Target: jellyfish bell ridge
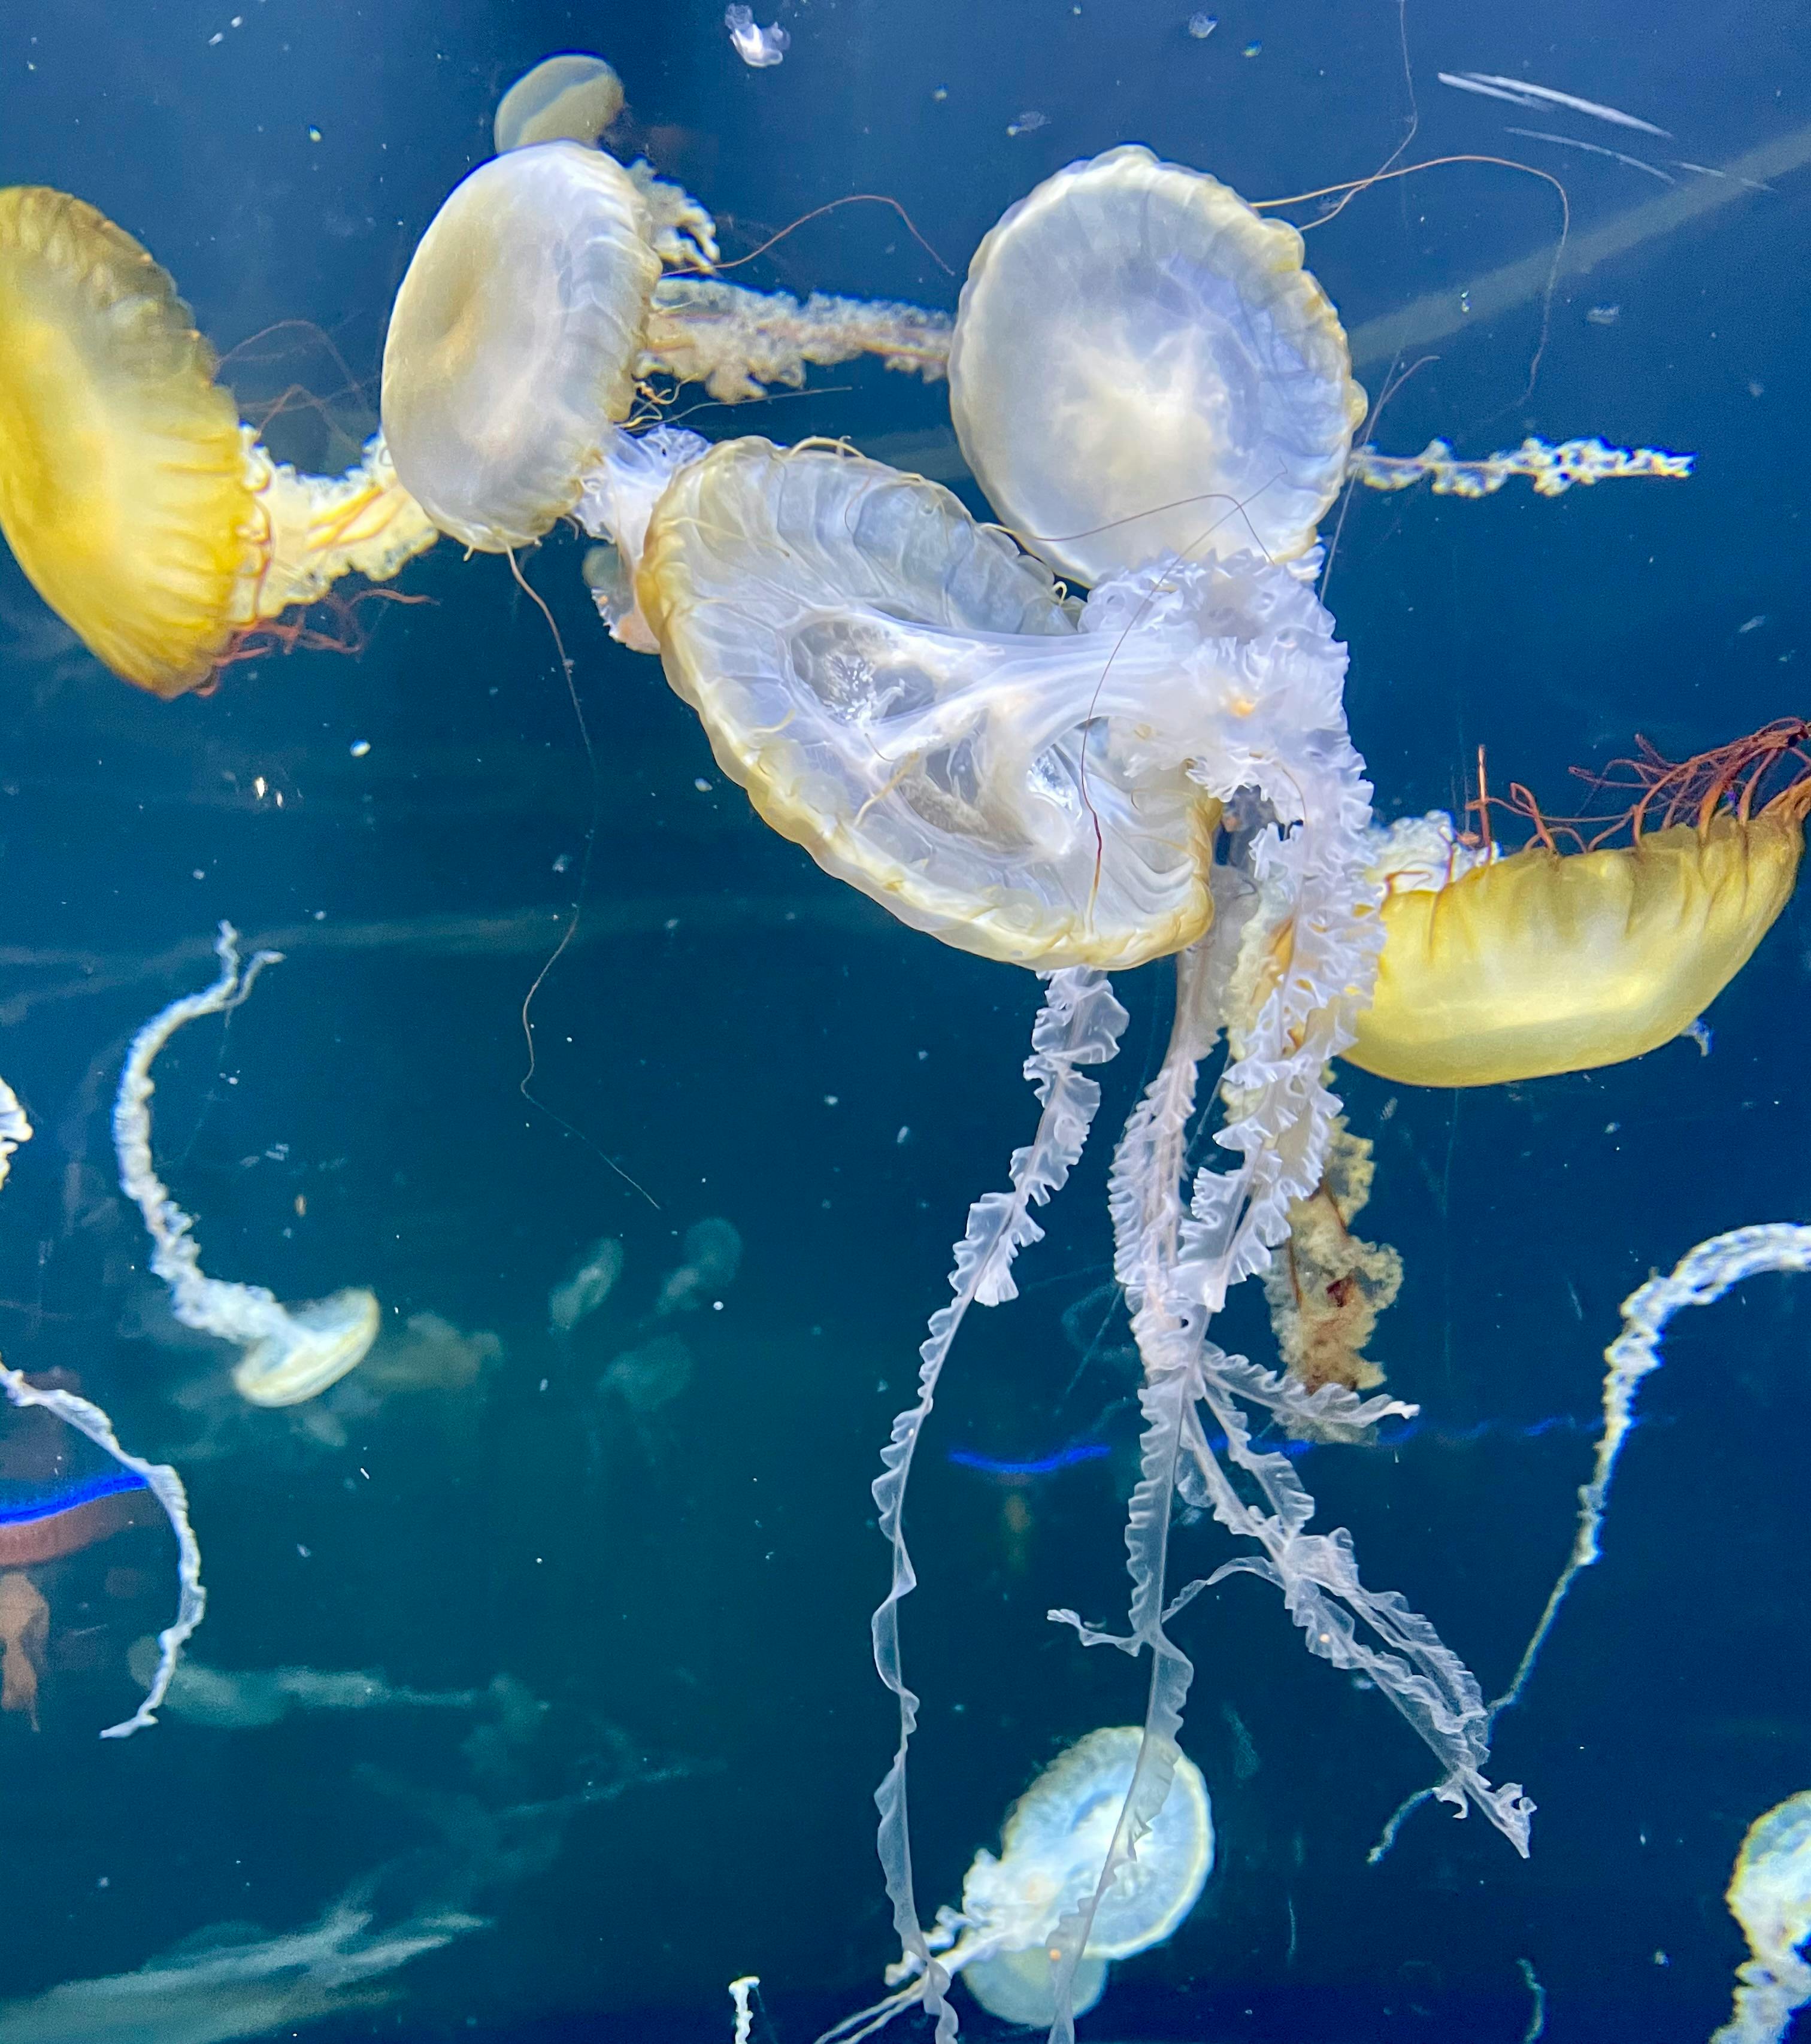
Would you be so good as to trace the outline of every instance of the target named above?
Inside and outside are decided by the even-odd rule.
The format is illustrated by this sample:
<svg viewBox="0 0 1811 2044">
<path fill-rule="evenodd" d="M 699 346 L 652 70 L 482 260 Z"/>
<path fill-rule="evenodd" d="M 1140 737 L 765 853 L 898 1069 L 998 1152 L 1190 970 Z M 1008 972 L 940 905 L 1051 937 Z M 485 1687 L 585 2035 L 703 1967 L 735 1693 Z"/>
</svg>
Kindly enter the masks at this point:
<svg viewBox="0 0 1811 2044">
<path fill-rule="evenodd" d="M 573 507 L 634 397 L 636 367 L 660 260 L 648 242 L 644 201 L 629 174 L 609 156 L 567 140 L 519 147 L 480 166 L 453 190 L 419 243 L 395 300 L 385 348 L 381 403 L 386 440 L 399 479 L 443 532 L 480 551 L 502 551 L 539 537 Z"/>
<path fill-rule="evenodd" d="M 1255 555 L 1098 589 L 1083 612 L 1059 594 L 1046 568 L 936 486 L 823 445 L 783 451 L 750 438 L 725 444 L 679 471 L 655 511 L 636 588 L 673 686 L 700 713 L 718 762 L 768 823 L 906 922 L 963 949 L 1044 970 L 1071 964 L 1124 967 L 1183 949 L 1212 920 L 1211 846 L 1223 801 L 1248 780 L 1255 758 L 1276 759 L 1336 720 L 1344 655 L 1311 590 Z"/>
<path fill-rule="evenodd" d="M 1302 236 L 1286 223 L 1266 220 L 1213 178 L 1129 144 L 1056 173 L 1010 209 L 982 241 L 962 291 L 949 359 L 952 419 L 968 464 L 997 512 L 1063 572 L 1087 583 L 1166 555 L 1229 554 L 1256 545 L 1278 561 L 1298 558 L 1314 544 L 1317 524 L 1344 482 L 1352 433 L 1365 412 L 1337 314 L 1302 263 Z"/>
</svg>

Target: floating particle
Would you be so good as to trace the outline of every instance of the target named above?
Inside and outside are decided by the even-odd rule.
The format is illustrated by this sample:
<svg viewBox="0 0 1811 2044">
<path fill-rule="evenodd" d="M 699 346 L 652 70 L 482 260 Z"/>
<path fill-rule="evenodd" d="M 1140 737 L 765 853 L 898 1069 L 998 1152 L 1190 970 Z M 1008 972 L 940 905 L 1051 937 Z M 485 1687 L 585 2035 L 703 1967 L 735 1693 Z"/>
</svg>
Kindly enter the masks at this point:
<svg viewBox="0 0 1811 2044">
<path fill-rule="evenodd" d="M 552 863 L 552 870 L 556 874 L 563 874 L 568 870 L 571 863 L 571 855 L 563 851 Z"/>
<path fill-rule="evenodd" d="M 1589 323 L 1605 327 L 1614 325 L 1619 320 L 1621 307 L 1617 304 L 1601 304 L 1591 306 L 1587 311 L 1586 317 Z"/>
<path fill-rule="evenodd" d="M 1021 113 L 1014 122 L 1009 124 L 1005 131 L 1009 137 L 1036 131 L 1048 125 L 1048 116 L 1037 110 L 1029 110 Z"/>
<path fill-rule="evenodd" d="M 1469 290 L 1462 290 L 1459 295 L 1459 308 L 1463 314 L 1469 314 L 1471 309 Z"/>
<path fill-rule="evenodd" d="M 940 86 L 932 90 L 932 97 L 934 102 L 940 103 L 947 101 L 948 94 L 947 87 Z"/>
<path fill-rule="evenodd" d="M 1761 613 L 1751 617 L 1739 627 L 1737 636 L 1744 636 L 1767 624 L 1769 621 L 1767 614 Z"/>
<path fill-rule="evenodd" d="M 790 35 L 776 23 L 763 30 L 755 21 L 751 7 L 745 5 L 730 5 L 725 10 L 724 20 L 735 51 L 748 67 L 758 68 L 779 65 L 790 46 Z"/>
<path fill-rule="evenodd" d="M 1747 386 L 1748 390 L 1751 398 L 1759 398 L 1764 394 L 1764 385 L 1757 380 L 1750 379 Z"/>
<path fill-rule="evenodd" d="M 712 783 L 707 779 L 702 777 L 695 777 L 694 785 L 695 789 L 701 793 L 708 793 L 712 791 Z"/>
<path fill-rule="evenodd" d="M 349 747 L 350 755 L 355 759 L 362 759 L 368 755 L 371 749 L 370 743 L 361 739 L 352 742 Z"/>
<path fill-rule="evenodd" d="M 307 129 L 306 133 L 310 141 L 317 144 L 322 140 L 322 133 L 317 126 L 310 125 Z"/>
<path fill-rule="evenodd" d="M 1203 11 L 1191 15 L 1187 24 L 1187 33 L 1193 39 L 1205 40 L 1209 36 L 1218 25 L 1217 18 Z"/>
<path fill-rule="evenodd" d="M 1260 53 L 1262 48 L 1261 40 L 1253 40 L 1243 47 L 1241 55 L 1247 58 L 1255 58 Z"/>
</svg>

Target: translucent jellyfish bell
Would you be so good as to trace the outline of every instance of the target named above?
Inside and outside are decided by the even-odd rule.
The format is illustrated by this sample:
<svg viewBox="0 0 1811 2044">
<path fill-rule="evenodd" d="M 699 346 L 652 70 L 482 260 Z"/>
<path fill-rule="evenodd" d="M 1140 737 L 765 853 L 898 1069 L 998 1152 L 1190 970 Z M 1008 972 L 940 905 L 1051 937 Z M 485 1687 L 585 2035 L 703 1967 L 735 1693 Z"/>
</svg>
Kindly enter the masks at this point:
<svg viewBox="0 0 1811 2044">
<path fill-rule="evenodd" d="M 498 154 L 550 140 L 567 140 L 592 146 L 621 112 L 625 100 L 621 83 L 613 68 L 599 56 L 570 52 L 548 57 L 513 84 L 499 102 L 494 121 L 494 137 Z"/>
<path fill-rule="evenodd" d="M 1317 524 L 1344 482 L 1352 435 L 1365 410 L 1336 313 L 1303 263 L 1302 236 L 1286 223 L 1264 220 L 1224 184 L 1132 144 L 1059 171 L 1009 210 L 981 243 L 961 295 L 948 367 L 952 417 L 964 456 L 995 509 L 1062 571 L 1086 582 L 1172 553 L 1192 559 L 1258 546 L 1278 561 L 1296 559 L 1313 544 Z"/>
<path fill-rule="evenodd" d="M 1228 574 L 1200 614 L 1171 628 L 1163 598 L 1106 591 L 1083 614 L 1061 596 L 1047 570 L 932 482 L 819 445 L 785 451 L 754 437 L 725 444 L 679 471 L 655 510 L 636 587 L 674 688 L 699 712 L 718 762 L 768 823 L 906 922 L 964 950 L 1044 970 L 1069 964 L 1130 965 L 1182 949 L 1211 921 L 1210 846 L 1221 810 L 1206 762 L 1272 745 L 1264 673 L 1271 652 L 1302 678 L 1338 659 L 1317 605 L 1285 572 L 1248 563 L 1264 587 Z"/>
<path fill-rule="evenodd" d="M 1811 1934 L 1811 1790 L 1794 1795 L 1756 1819 L 1744 1838 L 1727 1891 L 1726 1901 L 1747 1937 L 1751 1957 L 1738 1969 L 1739 1985 L 1731 2020 L 1716 2032 L 1711 2044 L 1778 2044 L 1786 2034 L 1794 2011 L 1811 1999 L 1811 1970 L 1799 1954 Z"/>
<path fill-rule="evenodd" d="M 1059 1927 L 1094 1896 L 1117 1831 L 1144 1738 L 1142 1727 L 1102 1728 L 1065 1750 L 1016 1802 L 1002 1828 L 1001 1854 L 980 1850 L 965 1876 L 960 1911 L 943 1911 L 928 1942 L 946 1973 L 959 1973 L 981 2005 L 1005 2021 L 1030 2025 L 1053 2021 L 1060 1960 Z M 1173 1747 L 1174 1772 L 1162 1806 L 1131 1859 L 1122 1859 L 1098 1907 L 1070 1986 L 1071 2012 L 1082 2014 L 1104 1992 L 1109 1965 L 1166 1942 L 1196 1904 L 1214 1861 L 1214 1836 L 1209 1799 L 1199 1769 Z M 918 1996 L 917 1981 L 869 2015 L 891 2015 Z M 917 1975 L 921 1968 L 912 1959 L 889 1971 L 890 1983 Z M 855 2018 L 834 2031 L 866 2034 L 865 2018 Z"/>
<path fill-rule="evenodd" d="M 514 148 L 477 168 L 449 196 L 417 247 L 396 298 L 385 350 L 381 398 L 385 433 L 398 475 L 442 531 L 481 551 L 502 551 L 536 539 L 578 503 L 584 474 L 597 467 L 634 398 L 635 372 L 660 262 L 648 239 L 644 198 L 628 172 L 610 156 L 568 140 Z"/>
</svg>

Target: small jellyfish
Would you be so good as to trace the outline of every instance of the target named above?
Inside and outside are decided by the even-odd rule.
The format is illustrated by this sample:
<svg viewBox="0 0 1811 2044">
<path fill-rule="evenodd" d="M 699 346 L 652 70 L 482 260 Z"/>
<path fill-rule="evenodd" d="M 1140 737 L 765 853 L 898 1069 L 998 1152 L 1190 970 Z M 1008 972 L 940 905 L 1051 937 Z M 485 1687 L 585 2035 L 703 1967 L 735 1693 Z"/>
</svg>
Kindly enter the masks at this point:
<svg viewBox="0 0 1811 2044">
<path fill-rule="evenodd" d="M 234 930 L 223 922 L 216 946 L 221 972 L 210 988 L 174 1001 L 141 1027 L 133 1041 L 121 1077 L 113 1112 L 113 1132 L 121 1189 L 138 1204 L 152 1242 L 152 1270 L 169 1288 L 172 1312 L 182 1324 L 232 1343 L 242 1351 L 232 1375 L 236 1387 L 251 1404 L 275 1407 L 296 1404 L 317 1396 L 363 1361 L 379 1330 L 379 1302 L 369 1289 L 349 1289 L 294 1308 L 285 1307 L 266 1288 L 209 1278 L 201 1270 L 191 1219 L 178 1207 L 156 1174 L 151 1141 L 152 1066 L 178 1029 L 198 1016 L 229 1012 L 245 1000 L 262 968 L 281 955 L 258 951 L 241 973 Z"/>
<path fill-rule="evenodd" d="M 732 1282 L 739 1270 L 742 1252 L 741 1236 L 732 1224 L 719 1216 L 701 1221 L 687 1230 L 683 1243 L 684 1262 L 664 1278 L 654 1309 L 654 1317 L 662 1317 L 677 1311 L 694 1311 Z"/>
<path fill-rule="evenodd" d="M 617 1396 L 631 1412 L 642 1416 L 657 1410 L 682 1394 L 691 1383 L 694 1367 L 691 1353 L 686 1343 L 679 1336 L 666 1334 L 617 1356 L 603 1372 L 597 1386 L 599 1393 Z"/>
<path fill-rule="evenodd" d="M 1460 845 L 1444 819 L 1410 820 L 1382 834 L 1372 877 L 1383 882 L 1385 943 L 1372 1002 L 1359 1016 L 1348 1061 L 1395 1082 L 1446 1087 L 1494 1084 L 1604 1066 L 1639 1056 L 1685 1033 L 1741 969 L 1791 897 L 1801 854 L 1811 778 L 1804 770 L 1805 725 L 1791 720 L 1675 766 L 1655 758 L 1634 763 L 1646 787 L 1629 816 L 1632 841 L 1624 846 L 1562 854 L 1549 832 L 1522 850 L 1499 859 Z M 1761 781 L 1780 767 L 1798 776 L 1757 807 Z M 1444 857 L 1428 834 L 1447 841 Z"/>
<path fill-rule="evenodd" d="M 516 82 L 500 100 L 493 123 L 497 154 L 546 141 L 566 140 L 594 147 L 623 110 L 624 91 L 617 72 L 603 59 L 590 54 L 573 53 L 549 56 Z"/>
<path fill-rule="evenodd" d="M 1190 17 L 1187 25 L 1187 32 L 1190 37 L 1198 40 L 1205 40 L 1212 35 L 1218 25 L 1217 18 L 1205 12 L 1198 12 Z"/>
<path fill-rule="evenodd" d="M 581 1253 L 565 1279 L 552 1289 L 548 1296 L 549 1327 L 559 1335 L 570 1335 L 577 1326 L 605 1303 L 620 1276 L 624 1263 L 623 1243 L 614 1238 L 603 1238 Z"/>
<path fill-rule="evenodd" d="M 240 637 L 291 605 L 311 602 L 348 571 L 385 580 L 436 539 L 435 529 L 398 484 L 379 439 L 343 478 L 313 478 L 276 463 L 240 423 L 231 394 L 215 382 L 217 360 L 168 275 L 134 240 L 83 201 L 45 187 L 0 190 L 0 530 L 37 591 L 102 662 L 125 680 L 166 698 L 208 686 Z"/>
<path fill-rule="evenodd" d="M 734 3 L 726 8 L 724 20 L 733 48 L 746 65 L 755 69 L 780 64 L 791 42 L 789 33 L 776 23 L 764 29 L 757 25 L 749 6 Z"/>
<path fill-rule="evenodd" d="M 942 1910 L 926 1942 L 944 1976 L 959 1973 L 982 2007 L 1006 2022 L 1046 2026 L 1055 2018 L 1064 1923 L 1094 1900 L 1116 1837 L 1144 1741 L 1139 1726 L 1097 1730 L 1065 1750 L 1015 1803 L 1002 1828 L 1001 1854 L 979 1851 L 964 1879 L 960 1911 Z M 1171 1744 L 1164 1755 L 1174 1769 L 1155 1819 L 1100 1896 L 1069 1987 L 1071 2013 L 1083 2014 L 1104 1992 L 1109 1965 L 1165 1942 L 1196 1904 L 1213 1863 L 1214 1838 L 1209 1797 L 1199 1769 Z M 884 2002 L 839 2026 L 833 2036 L 896 2014 L 925 1994 L 921 1961 L 908 1957 L 888 1971 L 889 1984 L 909 1983 Z"/>
<path fill-rule="evenodd" d="M 1726 1900 L 1746 1936 L 1751 1957 L 1740 1969 L 1732 2019 L 1715 2033 L 1711 2044 L 1782 2044 L 1794 2011 L 1811 2000 L 1811 1969 L 1799 1955 L 1811 1933 L 1811 1790 L 1797 1793 L 1755 1819 L 1742 1841 L 1728 1889 Z"/>
<path fill-rule="evenodd" d="M 994 510 L 1061 571 L 1087 583 L 1167 554 L 1229 555 L 1255 544 L 1285 562 L 1304 554 L 1344 478 L 1352 433 L 1365 412 L 1337 314 L 1303 264 L 1303 242 L 1293 227 L 1262 217 L 1223 183 L 1130 144 L 1057 173 L 1011 209 L 980 244 L 962 294 L 949 363 L 952 415 L 964 455 Z"/>
</svg>

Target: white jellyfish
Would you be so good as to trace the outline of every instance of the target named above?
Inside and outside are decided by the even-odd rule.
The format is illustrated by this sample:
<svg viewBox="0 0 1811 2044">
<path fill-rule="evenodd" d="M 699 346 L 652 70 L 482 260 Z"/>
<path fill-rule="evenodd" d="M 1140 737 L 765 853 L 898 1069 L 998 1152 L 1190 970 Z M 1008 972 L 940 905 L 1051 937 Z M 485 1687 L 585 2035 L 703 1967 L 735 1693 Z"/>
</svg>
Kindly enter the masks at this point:
<svg viewBox="0 0 1811 2044">
<path fill-rule="evenodd" d="M 152 1243 L 152 1270 L 169 1288 L 172 1312 L 182 1324 L 230 1343 L 242 1351 L 233 1373 L 234 1385 L 251 1404 L 275 1407 L 295 1404 L 314 1397 L 353 1370 L 368 1354 L 379 1327 L 379 1303 L 370 1290 L 351 1288 L 296 1307 L 286 1307 L 266 1288 L 210 1278 L 201 1271 L 191 1218 L 177 1205 L 156 1174 L 152 1153 L 150 1108 L 154 1060 L 179 1028 L 200 1016 L 229 1012 L 245 999 L 263 967 L 280 955 L 256 952 L 241 973 L 234 929 L 223 922 L 216 947 L 221 972 L 210 988 L 174 1001 L 140 1028 L 129 1051 L 115 1102 L 113 1126 L 121 1188 L 138 1204 Z"/>
<path fill-rule="evenodd" d="M 882 2002 L 838 2026 L 829 2036 L 853 2044 L 917 2000 L 935 2009 L 950 1978 L 958 1973 L 982 2008 L 1008 2023 L 1044 2026 L 1056 2015 L 1059 1972 L 1070 1968 L 1069 2003 L 1075 2015 L 1090 2008 L 1105 1990 L 1109 1965 L 1166 1942 L 1195 1905 L 1213 1864 L 1214 1838 L 1209 1798 L 1200 1770 L 1174 1746 L 1159 1740 L 1146 1750 L 1141 1727 L 1097 1730 L 1063 1750 L 1015 1804 L 1002 1826 L 1001 1854 L 979 1851 L 964 1879 L 960 1908 L 942 1908 L 926 1941 L 929 1959 L 909 1951 L 887 1974 L 890 1984 L 908 1984 Z M 1166 1773 L 1166 1785 L 1154 1820 L 1102 1885 L 1129 1793 L 1140 1765 Z M 1093 1904 L 1092 1922 L 1079 1954 L 1070 1946 L 1082 1910 Z"/>
</svg>

